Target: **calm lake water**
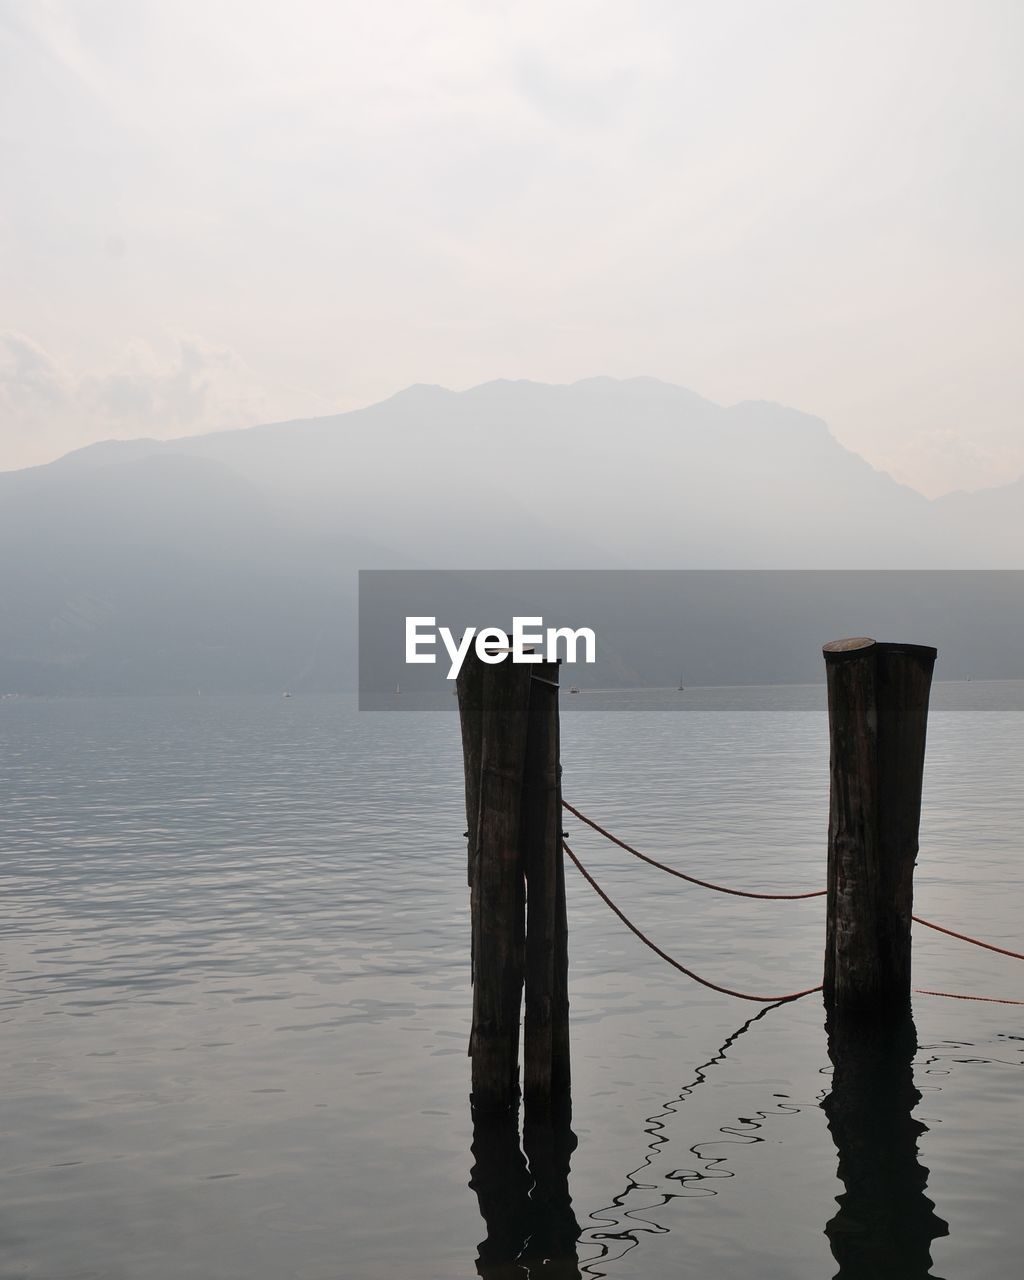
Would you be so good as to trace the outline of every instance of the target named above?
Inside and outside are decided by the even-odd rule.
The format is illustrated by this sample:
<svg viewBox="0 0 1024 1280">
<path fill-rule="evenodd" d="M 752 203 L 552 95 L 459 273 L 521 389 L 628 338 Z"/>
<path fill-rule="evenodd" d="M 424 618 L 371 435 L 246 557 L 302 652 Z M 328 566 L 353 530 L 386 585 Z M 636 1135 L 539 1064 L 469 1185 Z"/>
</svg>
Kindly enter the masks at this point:
<svg viewBox="0 0 1024 1280">
<path fill-rule="evenodd" d="M 1004 1280 L 1019 1273 L 1024 1227 L 1018 1204 L 1024 1107 L 1024 1008 L 916 996 L 913 1064 L 886 1095 L 869 1065 L 840 1116 L 821 1106 L 834 1086 L 819 996 L 765 1011 L 693 986 L 641 946 L 568 866 L 574 1089 L 572 1131 L 553 1135 L 570 1171 L 554 1160 L 549 1219 L 539 1225 L 514 1133 L 482 1135 L 475 1152 L 468 1102 L 470 992 L 461 755 L 455 714 L 358 714 L 347 698 L 297 697 L 0 701 L 0 900 L 2 906 L 0 1276 L 72 1280 L 441 1278 L 529 1274 L 508 1261 L 531 1233 L 559 1238 L 560 1263 L 531 1274 L 626 1278 L 898 1276 Z M 589 714 L 563 715 L 564 795 L 630 841 L 694 874 L 752 888 L 805 890 L 824 884 L 828 733 L 821 689 L 763 691 L 755 701 L 701 693 L 676 715 L 610 694 Z M 1019 685 L 935 686 L 916 900 L 920 914 L 1021 950 L 1024 891 L 1024 689 Z M 706 893 L 634 862 L 571 821 L 572 843 L 592 871 L 657 943 L 710 978 L 752 991 L 783 992 L 821 980 L 823 902 L 757 903 Z M 915 985 L 1022 999 L 1021 964 L 917 929 Z"/>
</svg>

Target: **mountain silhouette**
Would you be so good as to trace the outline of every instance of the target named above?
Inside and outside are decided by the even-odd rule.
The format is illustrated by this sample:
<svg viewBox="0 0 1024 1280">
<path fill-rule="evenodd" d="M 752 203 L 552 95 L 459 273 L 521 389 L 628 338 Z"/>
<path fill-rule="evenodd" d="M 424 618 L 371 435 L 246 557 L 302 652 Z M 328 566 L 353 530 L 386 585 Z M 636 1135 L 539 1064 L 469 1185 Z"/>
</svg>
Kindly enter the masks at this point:
<svg viewBox="0 0 1024 1280">
<path fill-rule="evenodd" d="M 821 420 L 773 403 L 754 401 L 723 407 L 654 378 L 592 378 L 568 386 L 497 380 L 460 393 L 418 384 L 381 403 L 349 413 L 162 442 L 150 439 L 94 444 L 47 465 L 0 475 L 0 692 L 78 693 L 352 687 L 355 573 L 358 568 L 1015 568 L 1024 564 L 1024 480 L 1004 488 L 929 500 L 874 469 L 836 440 Z"/>
</svg>

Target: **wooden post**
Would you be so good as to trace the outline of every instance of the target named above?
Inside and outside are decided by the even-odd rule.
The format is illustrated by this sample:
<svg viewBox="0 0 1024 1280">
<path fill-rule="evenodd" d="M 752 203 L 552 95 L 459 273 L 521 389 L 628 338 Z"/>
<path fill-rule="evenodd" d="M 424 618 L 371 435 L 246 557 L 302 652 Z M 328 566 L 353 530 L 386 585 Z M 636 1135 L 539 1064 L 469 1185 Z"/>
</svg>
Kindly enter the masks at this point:
<svg viewBox="0 0 1024 1280">
<path fill-rule="evenodd" d="M 470 890 L 471 914 L 471 940 L 470 944 L 471 980 L 475 982 L 476 946 L 476 906 L 475 873 L 480 850 L 478 828 L 479 818 L 482 740 L 483 726 L 483 674 L 485 665 L 471 648 L 466 658 L 457 683 L 464 763 L 466 813 L 467 865 L 467 883 Z"/>
<path fill-rule="evenodd" d="M 525 914 L 524 868 L 521 838 L 521 814 L 530 694 L 530 665 L 505 662 L 486 665 L 472 652 L 467 658 L 457 681 L 464 742 L 475 742 L 473 688 L 479 679 L 479 782 L 476 826 L 470 821 L 470 843 L 473 977 L 473 1018 L 469 1052 L 472 1060 L 472 1101 L 480 1111 L 495 1111 L 513 1106 L 518 1097 L 520 1027 L 524 970 Z M 467 787 L 467 805 L 472 806 L 472 782 Z M 469 778 L 471 761 L 465 761 Z"/>
<path fill-rule="evenodd" d="M 565 892 L 561 840 L 558 663 L 486 664 L 471 649 L 457 679 L 465 769 L 474 998 L 470 1046 L 473 1108 L 490 1112 L 506 1109 L 517 1101 L 520 1016 L 525 979 L 526 1001 L 523 1087 L 530 1105 L 547 1107 L 569 1093 L 568 970 Z"/>
<path fill-rule="evenodd" d="M 485 666 L 472 649 L 467 655 L 457 683 L 464 763 L 468 855 L 467 884 L 473 888 L 475 863 L 478 853 L 478 832 L 482 738 L 483 692 L 483 674 Z"/>
<path fill-rule="evenodd" d="M 566 913 L 565 908 L 559 746 L 558 662 L 545 662 L 532 666 L 528 736 L 524 783 L 522 833 L 527 881 L 527 919 L 524 1050 L 524 1095 L 528 1105 L 547 1105 L 569 1089 Z"/>
<path fill-rule="evenodd" d="M 552 1046 L 550 1092 L 553 1103 L 569 1097 L 571 1085 L 568 977 L 568 942 L 564 863 L 561 826 L 563 818 L 561 810 L 561 763 L 557 769 L 558 782 L 558 842 L 555 853 L 554 962 L 554 979 L 552 1013 Z"/>
<path fill-rule="evenodd" d="M 875 1016 L 903 1016 L 910 1007 L 913 874 L 917 853 L 929 693 L 936 650 L 930 647 L 876 642 L 865 637 L 832 642 L 825 646 L 831 748 L 826 941 L 824 996 L 828 1012 Z"/>
</svg>

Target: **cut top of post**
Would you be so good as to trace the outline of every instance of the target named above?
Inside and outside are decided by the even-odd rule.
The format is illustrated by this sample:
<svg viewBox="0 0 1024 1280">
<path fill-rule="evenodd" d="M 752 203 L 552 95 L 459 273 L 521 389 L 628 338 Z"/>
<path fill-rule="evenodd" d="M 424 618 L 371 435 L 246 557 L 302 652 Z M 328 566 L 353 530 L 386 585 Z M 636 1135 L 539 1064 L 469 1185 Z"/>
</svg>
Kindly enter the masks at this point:
<svg viewBox="0 0 1024 1280">
<path fill-rule="evenodd" d="M 880 642 L 868 637 L 852 637 L 829 642 L 823 646 L 823 656 L 828 665 L 864 656 L 866 650 L 873 650 L 877 653 L 903 653 L 933 660 L 938 656 L 936 647 L 899 642 Z"/>
<path fill-rule="evenodd" d="M 874 647 L 877 643 L 870 637 L 852 637 L 833 641 L 823 645 L 823 654 L 826 662 L 833 662 L 840 661 L 845 658 L 858 656 L 866 649 Z"/>
</svg>

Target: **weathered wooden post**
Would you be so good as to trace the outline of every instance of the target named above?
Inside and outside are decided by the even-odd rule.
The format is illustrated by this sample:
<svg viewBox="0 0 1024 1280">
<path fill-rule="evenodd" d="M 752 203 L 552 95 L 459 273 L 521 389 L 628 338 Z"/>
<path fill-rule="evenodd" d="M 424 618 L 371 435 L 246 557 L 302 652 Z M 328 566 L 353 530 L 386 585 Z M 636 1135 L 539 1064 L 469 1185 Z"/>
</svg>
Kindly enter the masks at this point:
<svg viewBox="0 0 1024 1280">
<path fill-rule="evenodd" d="M 558 798 L 559 808 L 557 822 L 558 841 L 555 850 L 555 907 L 554 978 L 552 1016 L 552 1046 L 550 1090 L 552 1104 L 568 1101 L 571 1091 L 569 1001 L 568 986 L 568 946 L 567 913 L 561 824 L 563 819 L 561 808 L 561 763 L 558 767 Z"/>
<path fill-rule="evenodd" d="M 519 1038 L 524 982 L 526 993 L 524 1094 L 535 1106 L 569 1094 L 569 1066 L 566 907 L 562 857 L 557 663 L 486 663 L 470 649 L 457 680 L 464 756 L 472 943 L 473 1019 L 469 1051 L 472 1061 L 472 1102 L 478 1111 L 498 1111 L 514 1105 L 519 1095 Z"/>
<path fill-rule="evenodd" d="M 510 663 L 487 664 L 472 650 L 464 663 L 457 682 L 464 743 L 469 742 L 471 754 L 466 756 L 467 814 L 469 820 L 473 977 L 473 1017 L 469 1051 L 472 1062 L 472 1100 L 479 1109 L 492 1112 L 513 1105 L 519 1094 L 519 1049 L 525 946 L 525 891 L 521 836 L 521 815 L 530 691 L 530 666 Z M 479 770 L 472 759 L 477 740 L 479 744 Z M 478 779 L 474 807 L 472 774 Z M 476 808 L 475 824 L 469 810 Z"/>
<path fill-rule="evenodd" d="M 935 648 L 854 638 L 825 644 L 830 732 L 830 797 L 824 997 L 828 1013 L 902 1017 L 910 1007 L 913 874 L 917 853 L 929 694 L 936 653 Z"/>
<path fill-rule="evenodd" d="M 559 750 L 558 662 L 546 662 L 532 667 L 527 753 L 524 780 L 522 833 L 527 883 L 527 924 L 525 998 L 524 1095 L 528 1104 L 546 1104 L 569 1091 L 567 959 L 567 934 L 561 826 L 562 822 Z"/>
<path fill-rule="evenodd" d="M 481 662 L 474 651 L 470 649 L 457 681 L 464 764 L 467 825 L 467 883 L 472 891 L 474 883 L 474 866 L 478 850 L 477 829 L 479 817 L 481 753 L 482 748 L 483 676 L 485 664 Z"/>
</svg>

